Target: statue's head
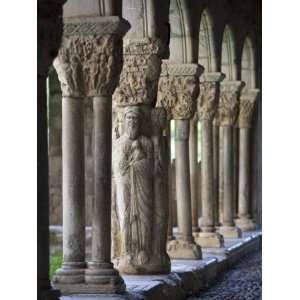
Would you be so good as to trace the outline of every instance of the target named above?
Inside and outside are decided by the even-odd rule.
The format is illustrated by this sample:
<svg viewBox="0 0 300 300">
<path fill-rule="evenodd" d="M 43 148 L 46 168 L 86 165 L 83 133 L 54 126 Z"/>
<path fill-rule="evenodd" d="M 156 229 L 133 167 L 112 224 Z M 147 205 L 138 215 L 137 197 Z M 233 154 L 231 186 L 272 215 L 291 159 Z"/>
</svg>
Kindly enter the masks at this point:
<svg viewBox="0 0 300 300">
<path fill-rule="evenodd" d="M 139 135 L 140 121 L 140 115 L 141 113 L 138 106 L 129 106 L 125 108 L 124 115 L 124 132 L 128 137 L 129 138 L 133 140 L 137 139 L 138 135 Z"/>
</svg>

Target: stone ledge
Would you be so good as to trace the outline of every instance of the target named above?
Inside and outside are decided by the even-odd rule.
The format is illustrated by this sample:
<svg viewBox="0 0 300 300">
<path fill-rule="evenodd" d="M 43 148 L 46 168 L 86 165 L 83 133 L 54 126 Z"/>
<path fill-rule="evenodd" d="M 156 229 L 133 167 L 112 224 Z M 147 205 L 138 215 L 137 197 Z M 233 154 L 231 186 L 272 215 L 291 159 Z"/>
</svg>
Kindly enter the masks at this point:
<svg viewBox="0 0 300 300">
<path fill-rule="evenodd" d="M 233 265 L 237 263 L 242 257 L 261 247 L 261 232 L 257 231 L 256 232 L 244 233 L 243 238 L 237 239 L 225 239 L 225 247 L 217 249 L 213 248 L 209 248 L 203 249 L 203 260 L 172 260 L 171 274 L 165 275 L 153 275 L 149 276 L 145 275 L 141 276 L 132 275 L 122 276 L 127 286 L 127 292 L 123 295 L 80 295 L 64 296 L 59 299 L 64 300 L 156 300 L 160 299 L 167 300 L 181 300 L 185 299 L 189 296 L 198 294 L 212 284 L 217 278 L 221 274 Z"/>
</svg>

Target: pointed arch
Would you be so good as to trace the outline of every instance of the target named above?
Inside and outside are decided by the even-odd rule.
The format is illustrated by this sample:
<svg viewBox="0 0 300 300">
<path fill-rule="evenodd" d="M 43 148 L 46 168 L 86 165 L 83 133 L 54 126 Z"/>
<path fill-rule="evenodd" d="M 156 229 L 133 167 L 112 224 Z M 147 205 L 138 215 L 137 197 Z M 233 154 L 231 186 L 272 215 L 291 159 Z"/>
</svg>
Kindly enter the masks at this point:
<svg viewBox="0 0 300 300">
<path fill-rule="evenodd" d="M 256 80 L 255 75 L 255 63 L 254 48 L 253 43 L 250 37 L 251 36 L 246 36 L 243 46 L 241 62 L 241 80 L 245 82 L 246 84 L 245 88 L 255 88 L 255 84 Z"/>
<path fill-rule="evenodd" d="M 236 59 L 235 46 L 235 42 L 233 32 L 230 26 L 230 25 L 227 24 L 224 29 L 222 41 L 222 45 L 221 66 L 221 70 L 226 76 L 225 80 L 237 80 L 237 70 Z"/>
<path fill-rule="evenodd" d="M 201 16 L 199 35 L 198 59 L 198 63 L 204 67 L 205 68 L 205 72 L 216 72 L 217 70 L 216 57 L 216 52 L 214 40 L 213 29 L 213 21 L 210 14 L 209 13 L 206 9 L 204 9 Z"/>
</svg>

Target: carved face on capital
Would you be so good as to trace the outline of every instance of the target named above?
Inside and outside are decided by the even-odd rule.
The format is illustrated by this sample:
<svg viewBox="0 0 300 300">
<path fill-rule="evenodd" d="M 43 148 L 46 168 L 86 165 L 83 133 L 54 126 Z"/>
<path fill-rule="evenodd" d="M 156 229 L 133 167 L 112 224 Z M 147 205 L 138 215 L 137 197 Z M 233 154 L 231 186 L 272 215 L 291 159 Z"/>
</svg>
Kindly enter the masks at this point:
<svg viewBox="0 0 300 300">
<path fill-rule="evenodd" d="M 140 118 L 139 113 L 137 108 L 133 109 L 130 109 L 124 113 L 124 129 L 125 133 L 131 140 L 135 140 L 139 136 Z"/>
</svg>

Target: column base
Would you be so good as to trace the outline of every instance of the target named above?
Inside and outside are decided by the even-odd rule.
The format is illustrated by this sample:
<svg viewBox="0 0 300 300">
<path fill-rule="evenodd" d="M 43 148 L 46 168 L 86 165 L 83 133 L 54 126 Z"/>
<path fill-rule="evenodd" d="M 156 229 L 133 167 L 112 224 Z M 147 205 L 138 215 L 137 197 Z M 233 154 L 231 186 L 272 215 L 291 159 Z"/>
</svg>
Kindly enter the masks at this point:
<svg viewBox="0 0 300 300">
<path fill-rule="evenodd" d="M 245 232 L 254 231 L 256 230 L 256 226 L 254 222 L 250 219 L 246 218 L 239 218 L 235 220 L 235 225 L 243 231 L 241 232 Z"/>
<path fill-rule="evenodd" d="M 203 248 L 220 248 L 224 247 L 224 239 L 222 235 L 216 232 L 199 232 L 195 237 L 195 242 Z"/>
<path fill-rule="evenodd" d="M 57 289 L 50 288 L 48 289 L 39 289 L 37 293 L 37 300 L 59 300 L 61 295 L 60 291 Z"/>
<path fill-rule="evenodd" d="M 132 275 L 147 275 L 162 274 L 166 274 L 170 273 L 171 267 L 170 258 L 166 253 L 161 255 L 154 255 L 149 258 L 144 258 L 139 256 L 135 257 L 128 255 L 120 257 L 116 263 L 118 269 L 121 274 Z"/>
<path fill-rule="evenodd" d="M 238 227 L 232 226 L 220 226 L 218 232 L 219 233 L 225 238 L 233 239 L 236 238 L 241 238 L 242 236 L 242 232 Z"/>
<path fill-rule="evenodd" d="M 85 279 L 85 268 L 86 264 L 81 262 L 79 263 L 63 263 L 62 267 L 56 271 L 56 272 L 53 277 L 52 281 L 55 286 L 58 284 L 72 284 L 83 283 Z"/>
<path fill-rule="evenodd" d="M 169 242 L 167 245 L 167 251 L 170 258 L 175 259 L 180 259 L 195 260 L 202 259 L 202 254 L 201 247 L 195 243 L 196 242 L 183 240 L 177 239 L 179 240 L 174 240 Z"/>
<path fill-rule="evenodd" d="M 85 281 L 88 286 L 93 289 L 92 285 L 94 284 L 97 285 L 97 293 L 101 287 L 102 293 L 121 293 L 125 291 L 126 287 L 124 282 L 118 271 L 114 268 L 112 263 L 106 263 L 88 262 L 88 269 L 85 270 Z"/>
</svg>

